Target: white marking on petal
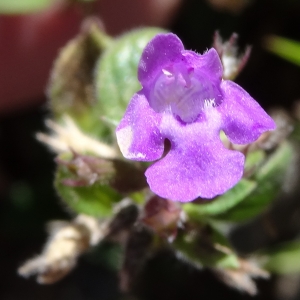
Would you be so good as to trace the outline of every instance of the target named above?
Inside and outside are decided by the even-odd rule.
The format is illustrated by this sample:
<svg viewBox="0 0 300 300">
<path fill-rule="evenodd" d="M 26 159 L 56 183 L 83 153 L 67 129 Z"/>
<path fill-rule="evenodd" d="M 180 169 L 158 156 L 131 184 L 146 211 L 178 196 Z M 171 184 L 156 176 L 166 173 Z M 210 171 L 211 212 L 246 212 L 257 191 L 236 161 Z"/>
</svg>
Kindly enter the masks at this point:
<svg viewBox="0 0 300 300">
<path fill-rule="evenodd" d="M 162 69 L 163 74 L 169 77 L 173 75 L 172 73 L 164 69 Z"/>
<path fill-rule="evenodd" d="M 215 107 L 216 105 L 214 97 L 213 99 L 205 99 L 204 101 L 204 105 L 203 105 L 205 109 L 212 107 Z"/>
<path fill-rule="evenodd" d="M 134 156 L 134 158 L 142 158 L 143 159 L 147 156 L 145 154 L 138 152 L 140 153 L 135 153 Z"/>
<path fill-rule="evenodd" d="M 129 158 L 133 157 L 129 150 L 133 140 L 133 131 L 131 126 L 127 126 L 117 131 L 116 134 L 118 142 L 118 144 L 122 153 L 124 157 Z"/>
</svg>

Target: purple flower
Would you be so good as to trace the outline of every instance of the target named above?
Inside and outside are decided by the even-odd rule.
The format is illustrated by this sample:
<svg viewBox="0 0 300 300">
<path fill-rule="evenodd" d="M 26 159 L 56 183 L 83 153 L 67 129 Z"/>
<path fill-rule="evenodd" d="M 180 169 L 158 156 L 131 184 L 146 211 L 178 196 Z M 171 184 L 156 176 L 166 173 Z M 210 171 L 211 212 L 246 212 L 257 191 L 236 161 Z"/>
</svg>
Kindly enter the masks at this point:
<svg viewBox="0 0 300 300">
<path fill-rule="evenodd" d="M 118 142 L 123 155 L 129 159 L 144 161 L 158 161 L 148 168 L 145 174 L 151 190 L 161 197 L 183 202 L 190 201 L 198 197 L 211 198 L 225 192 L 236 184 L 242 177 L 244 166 L 244 155 L 239 152 L 226 149 L 220 139 L 220 131 L 223 130 L 231 142 L 237 144 L 245 144 L 253 142 L 264 132 L 275 128 L 275 123 L 252 97 L 238 85 L 228 80 L 222 80 L 222 65 L 216 50 L 211 49 L 202 55 L 184 49 L 183 44 L 175 34 L 159 34 L 148 43 L 143 52 L 138 69 L 138 78 L 143 88 L 133 96 L 125 114 L 116 131 Z M 170 141 L 170 149 L 162 159 L 166 139 Z"/>
</svg>

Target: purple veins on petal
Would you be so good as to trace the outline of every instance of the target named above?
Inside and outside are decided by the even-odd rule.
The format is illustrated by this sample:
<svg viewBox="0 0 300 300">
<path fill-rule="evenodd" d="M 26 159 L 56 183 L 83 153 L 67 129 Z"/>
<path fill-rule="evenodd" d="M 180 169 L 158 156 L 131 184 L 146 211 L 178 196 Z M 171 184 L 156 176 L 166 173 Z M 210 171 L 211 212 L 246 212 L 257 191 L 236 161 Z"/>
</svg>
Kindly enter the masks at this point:
<svg viewBox="0 0 300 300">
<path fill-rule="evenodd" d="M 244 167 L 244 157 L 242 153 L 226 149 L 220 140 L 220 131 L 223 130 L 231 142 L 242 144 L 254 142 L 264 132 L 275 128 L 274 122 L 251 96 L 236 84 L 230 81 L 222 80 L 222 64 L 216 51 L 212 49 L 201 55 L 194 52 L 185 50 L 179 38 L 173 34 L 159 34 L 151 40 L 145 48 L 139 65 L 138 76 L 143 88 L 134 95 L 116 131 L 118 143 L 123 154 L 126 158 L 135 160 L 152 161 L 159 160 L 147 169 L 146 174 L 147 180 L 152 191 L 162 197 L 181 202 L 191 201 L 198 197 L 207 198 L 212 198 L 225 192 L 236 184 L 242 176 Z M 165 138 L 170 141 L 170 151 L 162 158 Z"/>
</svg>

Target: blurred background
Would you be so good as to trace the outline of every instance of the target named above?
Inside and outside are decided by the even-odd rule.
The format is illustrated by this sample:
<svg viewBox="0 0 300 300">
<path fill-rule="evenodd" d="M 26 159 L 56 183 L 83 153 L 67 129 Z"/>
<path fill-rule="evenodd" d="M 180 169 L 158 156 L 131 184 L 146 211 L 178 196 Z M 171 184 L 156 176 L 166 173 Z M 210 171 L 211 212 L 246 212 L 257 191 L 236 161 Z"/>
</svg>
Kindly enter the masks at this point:
<svg viewBox="0 0 300 300">
<path fill-rule="evenodd" d="M 26 280 L 18 276 L 16 271 L 22 262 L 40 251 L 46 239 L 45 224 L 50 220 L 68 218 L 69 214 L 56 195 L 52 185 L 54 170 L 53 155 L 34 138 L 36 132 L 45 130 L 44 119 L 48 114 L 45 90 L 51 66 L 61 47 L 79 31 L 80 22 L 89 11 L 86 6 L 59 1 L 53 3 L 49 8 L 33 13 L 20 15 L 10 14 L 0 15 L 0 228 L 0 266 L 1 270 L 0 299 L 7 300 L 76 299 L 122 299 L 118 292 L 117 274 L 101 261 L 90 263 L 88 257 L 82 257 L 74 272 L 58 283 L 51 286 L 41 286 L 32 279 Z M 158 26 L 166 28 L 179 36 L 187 48 L 201 53 L 211 47 L 215 30 L 219 30 L 222 37 L 226 39 L 234 32 L 239 33 L 239 45 L 242 54 L 247 44 L 253 46 L 248 64 L 236 80 L 246 90 L 266 109 L 279 106 L 289 110 L 294 110 L 293 102 L 300 99 L 300 67 L 286 61 L 268 52 L 264 46 L 268 36 L 277 35 L 300 41 L 300 1 L 294 0 L 99 0 L 93 8 L 101 19 L 107 32 L 115 36 L 133 28 L 144 26 Z M 175 263 L 175 258 L 169 253 L 162 253 L 150 263 L 143 275 L 137 293 L 141 299 L 217 299 L 224 296 L 230 299 L 250 299 L 250 297 L 229 289 L 217 280 L 207 271 L 196 271 L 187 265 Z M 300 284 L 299 275 L 285 279 L 290 285 L 283 285 L 291 294 L 281 294 L 279 286 L 283 282 L 274 277 L 269 281 L 258 282 L 260 293 L 255 299 L 300 299 L 300 290 L 294 287 Z M 296 230 L 293 235 L 300 234 Z"/>
</svg>

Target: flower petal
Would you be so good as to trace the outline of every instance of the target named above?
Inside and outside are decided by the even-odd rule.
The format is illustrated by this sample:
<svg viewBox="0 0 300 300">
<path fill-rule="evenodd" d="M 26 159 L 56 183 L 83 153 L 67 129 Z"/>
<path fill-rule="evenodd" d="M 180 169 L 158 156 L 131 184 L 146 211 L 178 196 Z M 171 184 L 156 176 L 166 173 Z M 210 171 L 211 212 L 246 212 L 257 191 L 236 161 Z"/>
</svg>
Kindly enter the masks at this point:
<svg viewBox="0 0 300 300">
<path fill-rule="evenodd" d="M 185 202 L 194 200 L 196 197 L 211 198 L 225 192 L 236 184 L 241 178 L 243 173 L 244 159 L 244 155 L 239 152 L 226 149 L 220 141 L 217 126 L 210 131 L 205 130 L 208 122 L 190 124 L 191 130 L 186 130 L 175 128 L 170 129 L 170 133 L 171 149 L 165 157 L 148 168 L 145 174 L 151 190 L 159 196 L 172 200 Z"/>
<path fill-rule="evenodd" d="M 147 87 L 152 81 L 161 71 L 163 67 L 181 58 L 181 52 L 184 48 L 183 44 L 177 36 L 171 33 L 166 34 L 159 34 L 154 37 L 146 46 L 142 54 L 140 62 L 138 68 L 138 78 L 141 83 L 143 87 Z"/>
<path fill-rule="evenodd" d="M 153 111 L 149 106 L 148 102 L 142 91 L 134 95 L 127 109 L 123 118 L 117 128 L 116 131 L 117 140 L 121 151 L 125 158 L 143 161 L 150 161 L 159 159 L 162 155 L 164 150 L 164 140 L 159 131 L 158 127 L 160 122 L 161 116 Z"/>
<path fill-rule="evenodd" d="M 276 126 L 274 121 L 248 93 L 235 83 L 228 80 L 226 80 L 221 83 L 221 88 L 224 96 L 223 103 L 217 107 L 218 111 L 223 115 L 223 125 L 221 129 L 223 130 L 231 142 L 237 144 L 245 144 L 253 142 L 264 132 L 270 130 L 274 130 Z"/>
<path fill-rule="evenodd" d="M 185 58 L 187 63 L 195 69 L 195 71 L 200 70 L 202 74 L 206 74 L 211 80 L 213 79 L 218 80 L 219 83 L 222 77 L 223 69 L 222 63 L 219 56 L 217 52 L 214 48 L 212 48 L 202 55 L 200 55 L 192 51 L 185 50 L 182 53 Z"/>
</svg>

